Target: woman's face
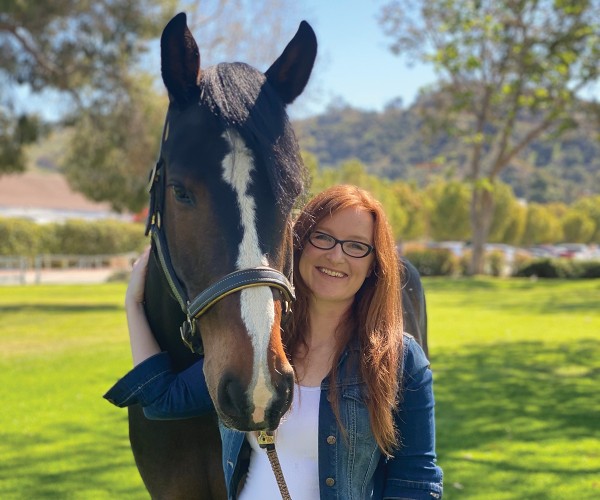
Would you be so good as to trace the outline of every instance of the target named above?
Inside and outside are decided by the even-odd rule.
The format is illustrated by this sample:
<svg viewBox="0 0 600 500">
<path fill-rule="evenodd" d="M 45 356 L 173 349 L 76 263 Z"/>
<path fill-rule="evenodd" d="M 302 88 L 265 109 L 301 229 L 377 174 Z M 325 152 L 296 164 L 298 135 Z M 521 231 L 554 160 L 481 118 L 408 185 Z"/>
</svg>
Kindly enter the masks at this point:
<svg viewBox="0 0 600 500">
<path fill-rule="evenodd" d="M 352 303 L 354 296 L 362 285 L 366 277 L 371 274 L 374 258 L 374 252 L 363 258 L 350 257 L 342 251 L 341 244 L 336 244 L 331 250 L 323 250 L 315 247 L 307 239 L 299 263 L 299 272 L 304 282 L 312 292 L 315 299 L 319 301 Z M 348 208 L 339 211 L 321 221 L 313 230 L 328 234 L 339 240 L 350 240 L 362 242 L 373 246 L 373 239 L 374 221 L 371 213 L 357 208 Z"/>
</svg>

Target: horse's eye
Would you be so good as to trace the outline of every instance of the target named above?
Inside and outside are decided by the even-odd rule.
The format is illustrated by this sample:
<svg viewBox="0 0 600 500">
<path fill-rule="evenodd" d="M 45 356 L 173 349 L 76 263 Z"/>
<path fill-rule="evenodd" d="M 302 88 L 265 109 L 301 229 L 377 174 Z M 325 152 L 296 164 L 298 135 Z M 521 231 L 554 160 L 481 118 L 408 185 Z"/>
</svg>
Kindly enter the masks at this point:
<svg viewBox="0 0 600 500">
<path fill-rule="evenodd" d="M 173 186 L 173 192 L 176 199 L 183 202 L 189 202 L 190 200 L 189 196 L 187 194 L 185 189 L 180 186 Z"/>
</svg>

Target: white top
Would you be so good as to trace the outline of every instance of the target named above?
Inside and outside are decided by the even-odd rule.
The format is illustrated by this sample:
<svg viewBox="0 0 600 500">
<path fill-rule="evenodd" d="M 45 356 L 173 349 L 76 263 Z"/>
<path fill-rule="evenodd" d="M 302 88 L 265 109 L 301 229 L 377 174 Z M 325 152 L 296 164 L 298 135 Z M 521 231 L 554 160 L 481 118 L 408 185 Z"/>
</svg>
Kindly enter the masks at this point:
<svg viewBox="0 0 600 500">
<path fill-rule="evenodd" d="M 275 444 L 281 467 L 292 500 L 319 500 L 318 439 L 318 419 L 321 387 L 306 387 L 295 385 L 295 392 L 290 411 L 284 416 L 275 434 Z M 250 431 L 246 436 L 252 448 L 248 474 L 238 500 L 282 500 L 266 451 L 259 447 L 255 433 Z"/>
</svg>

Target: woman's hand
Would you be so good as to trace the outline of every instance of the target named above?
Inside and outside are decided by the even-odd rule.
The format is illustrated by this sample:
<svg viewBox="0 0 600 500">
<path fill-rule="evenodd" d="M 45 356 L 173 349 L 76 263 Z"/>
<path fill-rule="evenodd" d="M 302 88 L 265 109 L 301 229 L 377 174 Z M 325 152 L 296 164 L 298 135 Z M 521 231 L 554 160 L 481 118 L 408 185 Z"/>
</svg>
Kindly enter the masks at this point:
<svg viewBox="0 0 600 500">
<path fill-rule="evenodd" d="M 147 247 L 141 255 L 139 259 L 134 263 L 125 299 L 125 306 L 134 366 L 136 366 L 143 361 L 151 356 L 160 352 L 160 349 L 150 329 L 143 307 L 145 281 L 149 258 L 150 247 Z"/>
<path fill-rule="evenodd" d="M 144 299 L 144 290 L 150 250 L 150 245 L 143 252 L 138 260 L 134 264 L 132 269 L 131 276 L 127 290 L 125 300 L 125 304 L 126 308 L 135 307 L 143 303 Z"/>
</svg>

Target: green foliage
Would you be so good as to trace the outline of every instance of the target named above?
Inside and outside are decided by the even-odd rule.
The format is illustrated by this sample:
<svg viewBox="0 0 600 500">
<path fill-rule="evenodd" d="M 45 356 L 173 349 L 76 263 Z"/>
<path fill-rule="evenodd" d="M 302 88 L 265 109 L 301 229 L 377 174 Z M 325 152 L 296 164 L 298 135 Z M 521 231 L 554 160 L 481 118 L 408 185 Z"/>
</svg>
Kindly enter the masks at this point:
<svg viewBox="0 0 600 500">
<path fill-rule="evenodd" d="M 574 209 L 567 212 L 561 221 L 564 238 L 564 241 L 571 243 L 588 243 L 594 234 L 596 229 L 596 223 L 585 212 Z"/>
<path fill-rule="evenodd" d="M 491 186 L 508 165 L 521 166 L 520 156 L 533 141 L 549 133 L 554 139 L 575 128 L 580 120 L 591 118 L 595 106 L 585 106 L 577 97 L 578 91 L 598 82 L 600 78 L 600 12 L 595 3 L 584 0 L 571 2 L 568 9 L 560 2 L 521 1 L 423 0 L 415 7 L 413 0 L 394 0 L 384 6 L 380 20 L 385 32 L 392 40 L 391 50 L 397 54 L 408 55 L 432 64 L 440 76 L 427 106 L 420 106 L 425 135 L 436 138 L 441 132 L 455 136 L 468 156 L 468 178 L 473 183 L 472 232 L 474 247 L 472 270 L 480 271 L 483 246 L 488 238 L 493 205 L 489 192 Z"/>
<path fill-rule="evenodd" d="M 485 252 L 484 257 L 484 274 L 497 277 L 504 276 L 506 265 L 506 258 L 504 252 L 497 250 L 489 252 Z M 463 276 L 469 276 L 469 266 L 472 259 L 472 251 L 464 251 L 458 261 L 459 274 Z"/>
<path fill-rule="evenodd" d="M 425 235 L 426 227 L 427 212 L 426 207 L 427 202 L 422 192 L 404 182 L 396 181 L 391 186 L 397 202 L 407 215 L 407 222 L 401 236 L 402 240 L 408 241 L 419 239 Z"/>
<path fill-rule="evenodd" d="M 144 234 L 144 225 L 127 223 L 111 220 L 92 222 L 74 220 L 68 221 L 64 224 L 52 224 L 40 225 L 29 221 L 18 219 L 0 219 L 0 255 L 20 255 L 32 257 L 38 254 L 77 254 L 84 255 L 125 253 L 132 251 L 140 251 L 149 243 Z"/>
<path fill-rule="evenodd" d="M 572 206 L 573 209 L 578 210 L 586 214 L 589 218 L 593 220 L 596 226 L 595 231 L 591 238 L 592 242 L 600 244 L 600 195 L 582 198 L 575 202 Z"/>
<path fill-rule="evenodd" d="M 4 173 L 20 172 L 24 171 L 26 162 L 23 147 L 28 144 L 33 142 L 37 139 L 40 128 L 38 117 L 22 115 L 18 117 L 7 113 L 0 109 L 0 175 Z"/>
<path fill-rule="evenodd" d="M 540 278 L 555 278 L 570 279 L 593 278 L 600 278 L 600 262 L 594 261 L 577 261 L 570 259 L 554 259 L 545 258 L 541 259 L 533 259 L 522 262 L 515 270 L 514 275 L 520 277 L 527 277 L 536 276 Z"/>
<path fill-rule="evenodd" d="M 62 166 L 68 181 L 73 188 L 94 201 L 110 201 L 113 209 L 119 212 L 126 210 L 136 213 L 146 205 L 148 196 L 147 190 L 148 172 L 158 158 L 164 117 L 168 104 L 166 96 L 157 95 L 152 88 L 149 77 L 141 75 L 128 82 L 127 93 L 122 96 L 122 101 L 107 112 L 88 111 L 81 117 L 70 140 L 68 152 Z"/>
<path fill-rule="evenodd" d="M 469 238 L 471 233 L 469 217 L 469 208 L 471 196 L 471 190 L 466 184 L 456 181 L 450 181 L 448 182 L 438 182 L 427 187 L 425 191 L 426 195 L 430 201 L 432 208 L 429 214 L 430 220 L 430 235 L 435 241 L 464 240 Z"/>
<path fill-rule="evenodd" d="M 448 249 L 440 249 L 428 248 L 418 249 L 408 249 L 403 255 L 407 260 L 417 268 L 421 276 L 450 276 L 456 274 L 458 267 L 458 260 L 454 254 Z"/>
<path fill-rule="evenodd" d="M 455 136 L 444 134 L 423 140 L 423 122 L 418 118 L 420 106 L 429 106 L 431 97 L 426 94 L 408 109 L 391 109 L 378 113 L 349 108 L 339 109 L 328 109 L 321 116 L 294 121 L 294 128 L 302 149 L 313 154 L 322 168 L 337 166 L 348 159 L 357 158 L 366 165 L 368 173 L 392 179 L 412 179 L 422 186 L 428 183 L 428 171 L 462 178 L 468 175 L 468 151 Z M 596 136 L 597 132 L 594 127 L 584 126 L 575 131 L 570 131 L 550 142 L 543 138 L 537 139 L 524 148 L 521 157 L 526 158 L 523 169 L 509 169 L 502 172 L 498 178 L 511 187 L 517 197 L 540 203 L 559 201 L 570 203 L 585 192 L 600 192 L 600 144 Z M 437 157 L 444 157 L 444 161 L 437 164 L 432 160 Z M 538 182 L 541 175 L 546 181 Z M 521 127 L 517 118 L 517 127 Z"/>
<path fill-rule="evenodd" d="M 562 229 L 559 221 L 547 207 L 536 203 L 530 203 L 527 208 L 526 224 L 522 242 L 526 245 L 554 243 L 562 240 Z"/>
<path fill-rule="evenodd" d="M 513 211 L 511 212 L 509 221 L 506 227 L 501 243 L 515 245 L 519 245 L 522 240 L 526 225 L 527 215 L 527 208 L 518 204 L 513 207 Z"/>
<path fill-rule="evenodd" d="M 65 254 L 115 254 L 141 250 L 150 243 L 144 235 L 144 228 L 142 224 L 127 223 L 111 220 L 105 220 L 92 223 L 75 220 L 70 220 L 64 224 L 55 226 L 58 244 L 56 253 Z"/>
<path fill-rule="evenodd" d="M 34 1 L 9 0 L 2 3 L 2 20 L 0 24 L 0 70 L 6 77 L 5 85 L 10 89 L 19 84 L 27 84 L 33 92 L 53 91 L 61 95 L 68 113 L 75 114 L 93 109 L 106 109 L 116 105 L 115 98 L 122 93 L 131 68 L 145 48 L 144 42 L 158 35 L 162 27 L 173 12 L 176 2 L 172 0 L 116 0 L 109 2 L 74 2 L 70 0 L 46 0 Z M 11 110 L 11 91 L 0 96 L 1 114 L 4 118 L 0 124 L 0 172 L 23 169 L 21 147 L 35 137 L 37 127 L 34 118 L 6 113 L 4 109 Z"/>
<path fill-rule="evenodd" d="M 493 243 L 505 242 L 505 236 L 511 224 L 519 216 L 517 215 L 519 205 L 511 187 L 501 182 L 496 182 L 493 189 L 494 193 L 494 210 L 490 230 L 489 241 Z"/>
<path fill-rule="evenodd" d="M 42 247 L 43 235 L 45 231 L 45 227 L 26 220 L 18 219 L 0 219 L 0 255 L 19 255 L 31 257 L 40 252 Z"/>
</svg>

